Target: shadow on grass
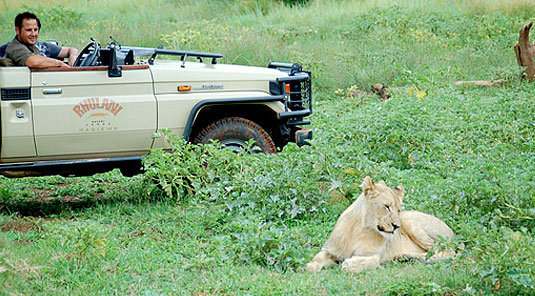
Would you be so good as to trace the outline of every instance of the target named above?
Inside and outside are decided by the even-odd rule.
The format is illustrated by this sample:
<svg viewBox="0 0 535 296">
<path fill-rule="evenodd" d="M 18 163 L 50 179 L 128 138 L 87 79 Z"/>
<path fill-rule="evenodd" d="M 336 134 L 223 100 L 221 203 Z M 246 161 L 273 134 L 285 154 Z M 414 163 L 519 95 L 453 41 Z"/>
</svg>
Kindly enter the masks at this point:
<svg viewBox="0 0 535 296">
<path fill-rule="evenodd" d="M 122 204 L 129 204 L 134 205 L 144 203 L 157 203 L 164 202 L 167 198 L 162 190 L 156 190 L 149 196 L 145 195 L 139 187 L 134 186 L 130 188 L 115 189 L 113 193 L 96 193 L 92 196 L 83 198 L 70 196 L 58 197 L 50 196 L 34 198 L 22 198 L 11 195 L 7 197 L 3 195 L 0 201 L 0 214 L 11 215 L 16 215 L 22 217 L 44 217 L 56 215 L 61 215 L 68 216 L 99 206 L 116 206 Z"/>
<path fill-rule="evenodd" d="M 20 216 L 41 217 L 76 212 L 80 212 L 86 209 L 100 205 L 112 204 L 119 201 L 117 198 L 102 199 L 93 197 L 95 198 L 79 199 L 74 200 L 70 199 L 39 200 L 24 200 L 4 201 L 0 201 L 0 214 L 8 214 L 6 215 L 16 214 Z"/>
</svg>

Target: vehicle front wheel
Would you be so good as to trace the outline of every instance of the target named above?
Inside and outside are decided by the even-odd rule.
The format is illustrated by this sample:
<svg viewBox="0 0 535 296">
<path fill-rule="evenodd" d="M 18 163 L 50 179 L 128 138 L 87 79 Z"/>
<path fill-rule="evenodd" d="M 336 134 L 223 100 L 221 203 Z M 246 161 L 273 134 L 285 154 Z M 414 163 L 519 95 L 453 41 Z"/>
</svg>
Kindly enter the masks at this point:
<svg viewBox="0 0 535 296">
<path fill-rule="evenodd" d="M 212 140 L 217 140 L 222 144 L 224 149 L 229 149 L 238 151 L 247 147 L 247 141 L 254 138 L 255 144 L 252 149 L 251 153 L 259 152 L 266 153 L 276 153 L 276 147 L 270 135 L 259 125 L 249 120 L 239 117 L 227 117 L 214 122 L 204 128 L 194 139 L 194 143 L 208 144 Z"/>
</svg>

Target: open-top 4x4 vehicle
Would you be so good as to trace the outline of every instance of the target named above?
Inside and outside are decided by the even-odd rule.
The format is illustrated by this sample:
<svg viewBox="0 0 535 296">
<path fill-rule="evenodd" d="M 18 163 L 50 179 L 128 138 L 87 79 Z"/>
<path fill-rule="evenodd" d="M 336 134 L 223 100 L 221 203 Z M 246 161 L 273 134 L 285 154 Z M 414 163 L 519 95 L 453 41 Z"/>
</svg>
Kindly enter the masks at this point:
<svg viewBox="0 0 535 296">
<path fill-rule="evenodd" d="M 242 149 L 251 138 L 256 142 L 252 149 L 271 154 L 291 141 L 303 146 L 312 135 L 310 129 L 301 128 L 310 122 L 303 119 L 312 112 L 311 74 L 297 64 L 270 62 L 267 68 L 219 64 L 220 54 L 121 46 L 113 41 L 104 48 L 94 40 L 83 48 L 72 69 L 65 70 L 60 68 L 32 69 L 25 67 L 0 67 L 1 109 L 0 117 L 1 127 L 0 174 L 11 177 L 17 177 L 55 174 L 81 176 L 120 168 L 124 175 L 133 175 L 140 171 L 142 157 L 152 148 L 169 148 L 165 138 L 153 136 L 165 128 L 193 143 L 207 143 L 213 139 L 218 140 L 227 149 Z M 160 55 L 178 56 L 175 60 L 155 60 Z"/>
</svg>

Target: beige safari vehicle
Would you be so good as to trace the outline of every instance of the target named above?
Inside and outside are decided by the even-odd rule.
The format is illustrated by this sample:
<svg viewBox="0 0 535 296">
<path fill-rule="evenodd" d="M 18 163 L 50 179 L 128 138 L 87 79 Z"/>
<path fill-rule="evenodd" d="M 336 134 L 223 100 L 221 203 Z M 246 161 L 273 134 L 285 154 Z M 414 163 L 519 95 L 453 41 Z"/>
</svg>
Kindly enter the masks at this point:
<svg viewBox="0 0 535 296">
<path fill-rule="evenodd" d="M 108 46 L 102 48 L 98 42 L 92 41 L 82 49 L 73 69 L 63 70 L 58 68 L 32 69 L 25 67 L 0 67 L 1 108 L 0 119 L 1 127 L 0 174 L 10 177 L 19 177 L 57 174 L 69 176 L 82 176 L 119 168 L 124 175 L 134 175 L 142 169 L 141 158 L 152 148 L 169 148 L 165 138 L 157 136 L 161 130 L 168 130 L 194 143 L 207 143 L 216 139 L 227 149 L 242 149 L 251 138 L 256 142 L 253 149 L 266 153 L 273 153 L 291 141 L 303 146 L 312 134 L 310 130 L 300 127 L 311 123 L 303 119 L 312 112 L 311 75 L 298 64 L 270 63 L 267 68 L 218 64 L 219 54 L 182 51 L 159 48 L 122 47 L 113 40 Z M 174 57 L 169 60 L 155 59 L 163 55 Z"/>
</svg>

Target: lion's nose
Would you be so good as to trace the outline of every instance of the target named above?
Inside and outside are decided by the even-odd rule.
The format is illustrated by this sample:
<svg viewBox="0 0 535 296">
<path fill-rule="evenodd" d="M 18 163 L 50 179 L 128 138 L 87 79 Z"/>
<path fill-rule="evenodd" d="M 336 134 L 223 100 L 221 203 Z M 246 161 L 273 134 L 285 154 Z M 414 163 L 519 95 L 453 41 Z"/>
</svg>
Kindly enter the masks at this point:
<svg viewBox="0 0 535 296">
<path fill-rule="evenodd" d="M 394 231 L 400 227 L 400 226 L 394 223 L 392 223 L 392 224 Z"/>
</svg>

